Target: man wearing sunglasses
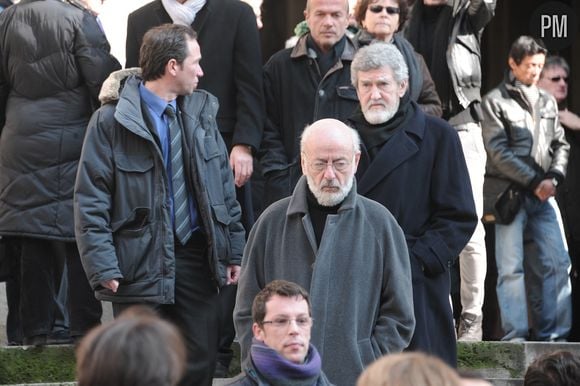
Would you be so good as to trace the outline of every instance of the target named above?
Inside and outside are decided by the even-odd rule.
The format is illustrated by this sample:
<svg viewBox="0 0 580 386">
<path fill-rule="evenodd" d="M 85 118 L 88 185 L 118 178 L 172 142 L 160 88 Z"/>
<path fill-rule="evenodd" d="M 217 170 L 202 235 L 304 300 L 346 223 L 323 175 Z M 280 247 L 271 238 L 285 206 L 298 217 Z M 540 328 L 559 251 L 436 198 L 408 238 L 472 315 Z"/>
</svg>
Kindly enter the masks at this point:
<svg viewBox="0 0 580 386">
<path fill-rule="evenodd" d="M 324 119 L 315 122 L 304 130 L 301 139 L 301 165 L 304 176 L 300 179 L 292 195 L 273 204 L 265 210 L 252 229 L 245 248 L 234 317 L 243 359 L 251 352 L 251 299 L 269 282 L 276 279 L 291 280 L 310 290 L 312 301 L 312 315 L 316 323 L 312 331 L 312 341 L 322 356 L 322 367 L 331 382 L 339 386 L 353 386 L 364 367 L 382 355 L 400 351 L 408 346 L 415 326 L 409 257 L 404 234 L 395 219 L 385 207 L 358 194 L 354 174 L 357 168 L 360 155 L 360 140 L 356 131 L 336 119 Z M 275 326 L 262 326 L 266 329 Z"/>
<path fill-rule="evenodd" d="M 308 292 L 297 284 L 283 280 L 274 280 L 265 286 L 255 297 L 252 306 L 252 316 L 253 322 L 252 329 L 253 337 L 248 360 L 242 366 L 244 374 L 239 375 L 229 386 L 287 385 L 304 385 L 323 386 L 332 385 L 321 370 L 321 359 L 317 350 L 310 342 L 311 332 L 313 321 L 311 314 L 311 306 Z"/>
<path fill-rule="evenodd" d="M 556 196 L 561 212 L 567 239 L 568 249 L 572 262 L 573 267 L 577 267 L 580 262 L 580 207 L 578 203 L 580 191 L 580 116 L 567 109 L 567 101 L 570 71 L 570 67 L 563 57 L 553 55 L 547 57 L 537 85 L 554 96 L 558 104 L 560 122 L 565 130 L 566 139 L 570 145 L 570 150 L 566 174 L 566 178 L 558 188 Z M 580 326 L 577 322 L 580 318 L 580 297 L 574 289 L 579 287 L 573 284 L 573 318 L 572 329 L 568 340 L 575 341 L 580 340 Z M 577 275 L 571 274 L 572 280 L 578 280 Z"/>
</svg>

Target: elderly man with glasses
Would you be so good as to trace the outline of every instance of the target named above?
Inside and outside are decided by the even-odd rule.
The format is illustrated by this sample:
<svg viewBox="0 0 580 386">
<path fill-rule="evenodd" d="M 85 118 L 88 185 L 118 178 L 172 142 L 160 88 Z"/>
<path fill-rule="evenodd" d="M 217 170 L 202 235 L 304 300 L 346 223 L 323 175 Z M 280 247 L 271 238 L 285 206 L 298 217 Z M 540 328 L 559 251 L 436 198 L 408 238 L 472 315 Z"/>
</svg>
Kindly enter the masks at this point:
<svg viewBox="0 0 580 386">
<path fill-rule="evenodd" d="M 357 132 L 335 119 L 324 119 L 315 122 L 304 130 L 301 139 L 301 165 L 303 174 L 292 195 L 273 204 L 265 210 L 251 231 L 244 254 L 234 318 L 244 358 L 250 350 L 252 327 L 251 300 L 269 282 L 275 279 L 283 279 L 293 281 L 310 290 L 312 301 L 312 314 L 316 323 L 312 330 L 312 341 L 322 356 L 322 368 L 332 383 L 341 386 L 354 385 L 358 376 L 366 366 L 382 355 L 400 351 L 407 347 L 414 329 L 413 305 L 410 264 L 404 234 L 394 218 L 385 207 L 357 194 L 354 176 L 360 156 L 360 141 Z"/>
</svg>

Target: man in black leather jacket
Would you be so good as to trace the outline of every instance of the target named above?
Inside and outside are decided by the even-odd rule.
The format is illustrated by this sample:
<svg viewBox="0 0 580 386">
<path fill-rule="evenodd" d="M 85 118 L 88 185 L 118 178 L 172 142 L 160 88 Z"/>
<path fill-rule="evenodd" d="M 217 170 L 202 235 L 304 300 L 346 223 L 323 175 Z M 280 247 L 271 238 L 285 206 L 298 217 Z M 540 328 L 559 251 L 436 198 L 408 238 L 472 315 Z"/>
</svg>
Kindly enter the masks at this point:
<svg viewBox="0 0 580 386">
<path fill-rule="evenodd" d="M 522 341 L 530 339 L 544 341 L 566 340 L 571 327 L 570 280 L 568 274 L 570 262 L 552 204 L 556 193 L 556 186 L 564 179 L 568 159 L 569 147 L 559 121 L 556 99 L 551 95 L 537 86 L 547 50 L 537 41 L 528 36 L 522 36 L 515 41 L 510 50 L 508 62 L 510 69 L 502 83 L 483 98 L 483 136 L 488 158 L 486 178 L 493 179 L 494 185 L 500 185 L 505 179 L 521 192 L 520 207 L 512 221 L 498 221 L 495 225 L 495 255 L 498 272 L 497 292 L 504 334 L 502 341 Z M 528 312 L 532 323 L 528 326 Z"/>
</svg>

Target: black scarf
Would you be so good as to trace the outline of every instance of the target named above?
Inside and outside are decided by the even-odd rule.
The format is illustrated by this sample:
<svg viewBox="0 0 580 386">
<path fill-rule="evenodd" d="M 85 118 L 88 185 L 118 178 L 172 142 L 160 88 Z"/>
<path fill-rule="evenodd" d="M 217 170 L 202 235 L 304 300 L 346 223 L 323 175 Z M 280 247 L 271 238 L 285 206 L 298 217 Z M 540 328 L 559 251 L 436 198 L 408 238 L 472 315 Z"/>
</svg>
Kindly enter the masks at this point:
<svg viewBox="0 0 580 386">
<path fill-rule="evenodd" d="M 311 35 L 309 34 L 306 41 L 308 51 L 312 50 L 316 53 L 314 56 L 317 62 L 321 78 L 340 60 L 346 44 L 346 38 L 344 35 L 333 47 L 333 49 L 326 53 L 323 53 L 318 46 L 313 40 Z"/>
<path fill-rule="evenodd" d="M 312 193 L 308 187 L 307 192 L 307 200 L 308 208 L 310 216 L 316 239 L 317 245 L 320 246 L 321 237 L 322 237 L 324 230 L 327 216 L 330 214 L 336 214 L 341 204 L 335 206 L 329 207 L 320 205 L 317 200 L 313 193 Z"/>
<path fill-rule="evenodd" d="M 388 121 L 384 123 L 373 125 L 367 122 L 361 109 L 360 105 L 349 119 L 354 125 L 360 136 L 362 141 L 366 148 L 369 155 L 372 160 L 386 142 L 401 129 L 406 126 L 409 121 L 415 113 L 415 105 L 409 101 L 408 93 L 402 99 L 401 97 L 399 108 L 396 114 Z"/>
<path fill-rule="evenodd" d="M 435 83 L 437 92 L 442 102 L 444 113 L 447 117 L 453 114 L 453 100 L 455 95 L 452 89 L 451 74 L 450 76 L 446 55 L 450 37 L 453 29 L 453 9 L 450 5 L 432 6 L 424 6 L 422 1 L 417 1 L 414 7 L 413 12 L 406 35 L 407 38 L 415 48 L 424 58 L 430 71 L 432 77 Z"/>
</svg>

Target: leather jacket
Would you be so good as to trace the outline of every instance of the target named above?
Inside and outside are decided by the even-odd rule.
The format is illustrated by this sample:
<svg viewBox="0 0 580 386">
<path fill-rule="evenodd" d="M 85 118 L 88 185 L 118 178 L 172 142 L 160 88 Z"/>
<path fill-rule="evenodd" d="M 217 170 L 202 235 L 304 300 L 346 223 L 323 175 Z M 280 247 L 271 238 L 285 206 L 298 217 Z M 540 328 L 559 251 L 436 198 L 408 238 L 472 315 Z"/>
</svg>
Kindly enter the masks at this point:
<svg viewBox="0 0 580 386">
<path fill-rule="evenodd" d="M 487 169 L 487 175 L 506 178 L 520 185 L 533 191 L 538 184 L 545 178 L 555 178 L 559 180 L 564 178 L 568 159 L 569 145 L 566 141 L 564 130 L 559 121 L 557 103 L 553 96 L 539 88 L 539 98 L 534 111 L 522 92 L 514 84 L 512 76 L 508 76 L 501 84 L 486 95 L 483 99 L 483 111 L 484 119 L 482 125 L 484 142 L 488 156 Z"/>
</svg>

